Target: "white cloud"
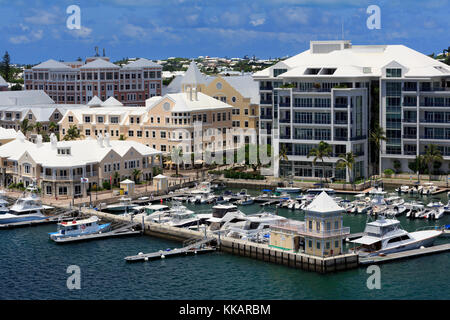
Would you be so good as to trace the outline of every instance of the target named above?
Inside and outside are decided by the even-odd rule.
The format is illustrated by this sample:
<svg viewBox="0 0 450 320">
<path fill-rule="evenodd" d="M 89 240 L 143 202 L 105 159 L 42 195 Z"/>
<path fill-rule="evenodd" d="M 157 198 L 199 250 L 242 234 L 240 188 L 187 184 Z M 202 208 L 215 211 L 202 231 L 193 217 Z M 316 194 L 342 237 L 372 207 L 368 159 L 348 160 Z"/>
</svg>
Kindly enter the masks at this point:
<svg viewBox="0 0 450 320">
<path fill-rule="evenodd" d="M 43 31 L 41 30 L 32 30 L 29 34 L 25 35 L 21 35 L 13 36 L 9 38 L 9 41 L 14 44 L 24 44 L 32 42 L 39 41 L 43 36 Z"/>
<path fill-rule="evenodd" d="M 50 25 L 54 24 L 59 23 L 63 20 L 63 17 L 58 15 L 54 12 L 52 12 L 45 10 L 33 10 L 33 15 L 24 18 L 24 21 L 31 24 L 40 25 Z"/>
<path fill-rule="evenodd" d="M 145 38 L 147 35 L 147 31 L 143 28 L 142 27 L 130 24 L 126 24 L 123 28 L 122 32 L 125 36 L 133 38 Z"/>
<path fill-rule="evenodd" d="M 66 29 L 66 32 L 71 35 L 77 38 L 87 38 L 91 35 L 92 31 L 92 29 L 87 27 L 81 26 L 81 29 Z"/>
<path fill-rule="evenodd" d="M 256 26 L 263 25 L 265 23 L 266 19 L 264 15 L 262 14 L 253 14 L 255 15 L 250 15 L 250 24 L 251 24 L 256 27 Z"/>
</svg>

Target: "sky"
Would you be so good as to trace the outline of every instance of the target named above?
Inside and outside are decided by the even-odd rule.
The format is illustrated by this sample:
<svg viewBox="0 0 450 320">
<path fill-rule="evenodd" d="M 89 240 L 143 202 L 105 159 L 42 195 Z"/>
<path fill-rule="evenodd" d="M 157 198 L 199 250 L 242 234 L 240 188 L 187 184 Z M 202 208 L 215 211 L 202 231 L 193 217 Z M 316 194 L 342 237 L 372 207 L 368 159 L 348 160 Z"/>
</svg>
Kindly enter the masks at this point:
<svg viewBox="0 0 450 320">
<path fill-rule="evenodd" d="M 0 56 L 6 51 L 10 53 L 12 63 L 34 64 L 51 59 L 69 61 L 94 55 L 96 46 L 114 61 L 124 58 L 143 57 L 156 60 L 174 56 L 191 58 L 201 56 L 242 57 L 246 55 L 264 58 L 291 56 L 308 49 L 310 40 L 339 40 L 343 37 L 356 45 L 371 44 L 402 44 L 426 54 L 439 53 L 450 45 L 450 0 L 392 0 L 388 1 L 362 0 L 140 0 L 0 0 Z M 70 16 L 65 10 L 72 5 L 80 7 L 81 29 L 69 29 L 66 23 Z M 381 29 L 368 29 L 367 22 L 371 15 L 366 9 L 372 4 L 380 7 Z"/>
</svg>

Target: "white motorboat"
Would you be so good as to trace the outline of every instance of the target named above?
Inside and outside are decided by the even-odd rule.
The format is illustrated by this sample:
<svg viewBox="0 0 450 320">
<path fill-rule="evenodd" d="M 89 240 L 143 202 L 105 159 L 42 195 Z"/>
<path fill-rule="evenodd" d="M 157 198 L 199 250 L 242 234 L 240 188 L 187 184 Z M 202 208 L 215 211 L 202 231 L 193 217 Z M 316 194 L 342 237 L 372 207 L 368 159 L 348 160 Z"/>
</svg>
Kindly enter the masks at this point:
<svg viewBox="0 0 450 320">
<path fill-rule="evenodd" d="M 423 216 L 424 219 L 435 220 L 437 220 L 443 217 L 445 211 L 443 207 L 437 207 L 439 208 L 427 209 L 424 215 Z"/>
<path fill-rule="evenodd" d="M 401 187 L 395 189 L 396 192 L 401 193 L 409 193 L 410 191 L 410 187 L 406 185 L 404 185 L 400 186 Z"/>
<path fill-rule="evenodd" d="M 259 213 L 247 216 L 245 220 L 240 221 L 228 224 L 228 231 L 227 236 L 241 239 L 250 241 L 255 240 L 263 234 L 270 233 L 270 226 L 274 224 L 279 221 L 286 220 L 286 218 L 281 216 L 276 215 L 266 212 L 262 213 Z"/>
<path fill-rule="evenodd" d="M 311 189 L 307 189 L 306 193 L 310 195 L 312 195 L 316 196 L 322 193 L 322 192 L 326 192 L 329 195 L 333 195 L 335 194 L 335 190 L 330 188 L 315 188 Z"/>
<path fill-rule="evenodd" d="M 423 184 L 423 188 L 421 192 L 422 194 L 427 195 L 431 195 L 438 190 L 438 187 L 436 186 L 431 182 L 428 182 Z"/>
<path fill-rule="evenodd" d="M 405 202 L 406 201 L 402 198 L 398 196 L 390 196 L 392 197 L 384 198 L 385 203 L 389 206 L 394 206 L 403 205 Z"/>
<path fill-rule="evenodd" d="M 389 206 L 385 213 L 386 216 L 399 216 L 405 213 L 407 210 L 405 206 L 401 204 L 402 205 L 393 205 Z"/>
<path fill-rule="evenodd" d="M 34 193 L 29 193 L 31 194 L 24 195 L 17 200 L 14 205 L 10 207 L 9 212 L 0 215 L 0 224 L 7 224 L 20 222 L 31 221 L 35 221 L 44 220 L 48 218 L 48 217 L 44 215 L 42 211 L 49 209 L 54 209 L 50 206 L 43 205 L 38 195 Z"/>
<path fill-rule="evenodd" d="M 278 187 L 277 189 L 276 187 L 276 192 L 280 192 L 281 193 L 285 192 L 286 193 L 300 193 L 302 189 L 297 187 Z"/>
<path fill-rule="evenodd" d="M 250 205 L 254 203 L 254 198 L 250 196 L 245 196 L 245 197 L 236 201 L 236 204 L 241 205 Z"/>
<path fill-rule="evenodd" d="M 382 214 L 376 221 L 368 222 L 365 227 L 364 236 L 351 242 L 362 245 L 354 250 L 362 257 L 367 257 L 415 249 L 422 247 L 431 246 L 436 238 L 442 234 L 442 230 L 428 230 L 412 232 L 410 233 L 402 229 L 398 220 L 394 219 L 386 219 Z"/>
<path fill-rule="evenodd" d="M 111 223 L 102 224 L 98 224 L 99 220 L 98 216 L 93 216 L 86 219 L 62 222 L 58 222 L 58 231 L 56 232 L 49 233 L 50 239 L 56 241 L 62 239 L 74 237 L 78 237 L 84 235 L 92 234 L 96 234 L 108 231 L 110 229 Z"/>
<path fill-rule="evenodd" d="M 447 204 L 447 205 L 444 206 L 444 212 L 445 214 L 449 214 L 450 212 L 450 199 Z"/>
<path fill-rule="evenodd" d="M 358 200 L 360 201 L 355 201 L 351 204 L 353 204 L 353 206 L 350 210 L 350 213 L 359 214 L 366 214 L 370 211 L 371 207 L 370 204 L 363 200 Z"/>
<path fill-rule="evenodd" d="M 113 213 L 120 212 L 129 212 L 133 211 L 133 208 L 137 207 L 137 205 L 131 203 L 131 198 L 123 197 L 122 196 L 119 203 L 113 204 L 106 206 L 105 211 Z"/>
<path fill-rule="evenodd" d="M 209 194 L 212 192 L 211 185 L 209 182 L 202 182 L 194 188 L 190 190 L 189 194 L 193 196 L 205 194 Z"/>
<path fill-rule="evenodd" d="M 239 210 L 238 210 L 237 206 L 230 204 L 220 204 L 212 207 L 212 213 L 209 219 L 205 221 L 209 223 L 209 227 L 211 231 L 218 230 L 223 228 L 226 229 L 229 224 L 240 221 L 245 221 L 246 215 Z"/>
<path fill-rule="evenodd" d="M 383 189 L 382 187 L 376 187 L 372 188 L 369 192 L 370 195 L 385 195 L 386 193 Z"/>
</svg>

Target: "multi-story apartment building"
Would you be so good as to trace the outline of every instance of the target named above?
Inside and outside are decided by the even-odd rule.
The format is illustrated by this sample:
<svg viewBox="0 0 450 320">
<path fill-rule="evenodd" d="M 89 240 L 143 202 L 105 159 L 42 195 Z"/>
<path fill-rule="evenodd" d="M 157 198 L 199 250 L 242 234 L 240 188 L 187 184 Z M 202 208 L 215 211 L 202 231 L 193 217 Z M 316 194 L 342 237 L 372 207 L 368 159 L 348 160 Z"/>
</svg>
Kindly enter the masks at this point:
<svg viewBox="0 0 450 320">
<path fill-rule="evenodd" d="M 242 134 L 234 134 L 234 143 L 238 144 L 243 143 L 250 143 L 252 136 L 252 132 L 255 132 L 253 144 L 257 142 L 256 138 L 259 133 L 259 91 L 258 82 L 248 75 L 224 76 L 220 75 L 216 76 L 207 76 L 202 74 L 193 60 L 184 76 L 177 76 L 170 84 L 167 88 L 167 93 L 175 93 L 183 91 L 183 82 L 190 81 L 186 79 L 194 79 L 197 84 L 197 90 L 214 98 L 233 106 L 232 115 L 232 127 L 235 129 L 241 129 Z"/>
<path fill-rule="evenodd" d="M 112 139 L 123 139 L 140 142 L 168 154 L 175 147 L 183 143 L 183 153 L 187 154 L 200 149 L 224 150 L 232 143 L 232 139 L 227 139 L 226 133 L 232 126 L 231 118 L 233 107 L 196 90 L 196 82 L 184 85 L 182 93 L 167 94 L 162 97 L 154 97 L 147 100 L 145 107 L 126 107 L 112 97 L 102 103 L 97 97 L 87 104 L 90 106 L 81 109 L 69 110 L 59 123 L 61 127 L 61 134 L 64 135 L 71 126 L 76 125 L 86 138 L 102 133 L 109 133 Z M 199 145 L 194 146 L 194 138 L 199 138 Z M 220 130 L 220 142 L 216 137 Z M 198 125 L 201 125 L 200 132 L 198 132 Z"/>
<path fill-rule="evenodd" d="M 50 128 L 50 123 L 58 123 L 68 109 L 85 108 L 85 105 L 76 105 L 56 104 L 43 90 L 30 90 L 28 91 L 12 91 L 0 92 L 0 124 L 1 128 L 20 130 L 22 122 L 26 119 L 28 120 L 28 125 L 34 127 L 30 132 L 32 136 L 41 131 L 52 131 L 58 134 L 59 126 Z M 40 123 L 41 127 L 36 127 L 36 123 Z"/>
<path fill-rule="evenodd" d="M 90 57 L 84 62 L 60 62 L 53 60 L 49 60 L 24 71 L 24 90 L 44 90 L 56 103 L 67 104 L 85 104 L 95 96 L 97 96 L 104 101 L 110 97 L 114 97 L 125 105 L 136 106 L 143 106 L 148 98 L 161 95 L 162 81 L 161 73 L 163 68 L 152 61 L 142 58 L 121 67 L 110 62 L 108 57 Z"/>
<path fill-rule="evenodd" d="M 135 170 L 139 170 L 138 180 L 150 180 L 153 176 L 153 167 L 161 165 L 160 157 L 161 153 L 135 141 L 111 141 L 108 135 L 86 140 L 64 141 L 58 142 L 55 135 L 51 135 L 51 141 L 47 143 L 42 143 L 42 138 L 39 134 L 36 144 L 26 140 L 22 133 L 18 138 L 0 147 L 0 179 L 2 186 L 7 186 L 13 183 L 23 183 L 24 187 L 34 182 L 42 189 L 43 195 L 59 197 L 65 196 L 70 197 L 85 195 L 87 190 L 96 185 L 101 187 L 104 181 L 116 184 L 126 178 L 134 179 Z"/>
<path fill-rule="evenodd" d="M 446 169 L 450 158 L 450 126 L 446 108 L 450 107 L 450 67 L 402 45 L 353 46 L 349 41 L 311 41 L 310 49 L 262 71 L 255 73 L 254 78 L 260 82 L 260 138 L 274 145 L 274 151 L 285 145 L 290 160 L 281 164 L 280 173 L 284 175 L 318 178 L 325 176 L 349 180 L 349 175 L 343 170 L 335 168 L 339 155 L 352 151 L 356 157 L 352 178 L 369 177 L 369 121 L 378 121 L 386 132 L 387 138 L 381 145 L 381 170 L 393 167 L 392 161 L 397 159 L 401 161 L 402 171 L 408 171 L 408 162 L 423 152 L 429 143 L 436 143 L 444 156 Z M 322 140 L 332 145 L 332 154 L 324 159 L 324 167 L 320 161 L 314 166 L 308 154 Z M 375 98 L 379 99 L 379 120 L 371 117 L 371 107 L 375 107 Z M 379 97 L 373 96 L 373 88 L 379 88 Z"/>
</svg>

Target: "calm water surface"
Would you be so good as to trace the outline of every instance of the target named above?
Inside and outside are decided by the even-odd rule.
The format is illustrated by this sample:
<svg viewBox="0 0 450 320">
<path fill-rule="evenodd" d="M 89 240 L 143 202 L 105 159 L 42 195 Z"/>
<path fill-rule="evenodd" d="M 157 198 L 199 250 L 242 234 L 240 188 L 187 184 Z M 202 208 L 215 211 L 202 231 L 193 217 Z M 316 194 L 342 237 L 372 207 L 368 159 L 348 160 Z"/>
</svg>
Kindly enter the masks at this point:
<svg viewBox="0 0 450 320">
<path fill-rule="evenodd" d="M 180 243 L 144 236 L 59 245 L 49 241 L 47 233 L 56 230 L 54 225 L 7 230 L 0 230 L 0 241 L 2 248 L 0 255 L 0 299 L 450 299 L 448 287 L 449 278 L 450 253 L 443 253 L 381 265 L 381 290 L 369 290 L 366 286 L 368 275 L 365 268 L 324 275 L 303 271 L 219 252 L 206 255 L 183 257 L 132 264 L 126 263 L 122 258 L 142 252 L 151 252 L 163 249 L 179 247 Z M 65 283 L 70 275 L 65 271 L 69 265 L 78 265 L 81 269 L 81 290 L 68 290 Z M 399 219 L 406 230 L 413 231 L 422 226 L 450 224 L 450 215 L 436 222 Z M 352 233 L 364 230 L 366 215 L 345 216 L 344 224 L 351 227 Z M 295 219 L 303 219 L 303 214 L 281 209 L 278 214 Z M 241 208 L 246 214 L 261 210 L 258 205 Z M 196 206 L 195 210 L 204 210 L 211 206 Z M 439 239 L 436 243 L 448 243 L 448 239 Z M 447 195 L 438 196 L 447 204 Z"/>
</svg>

